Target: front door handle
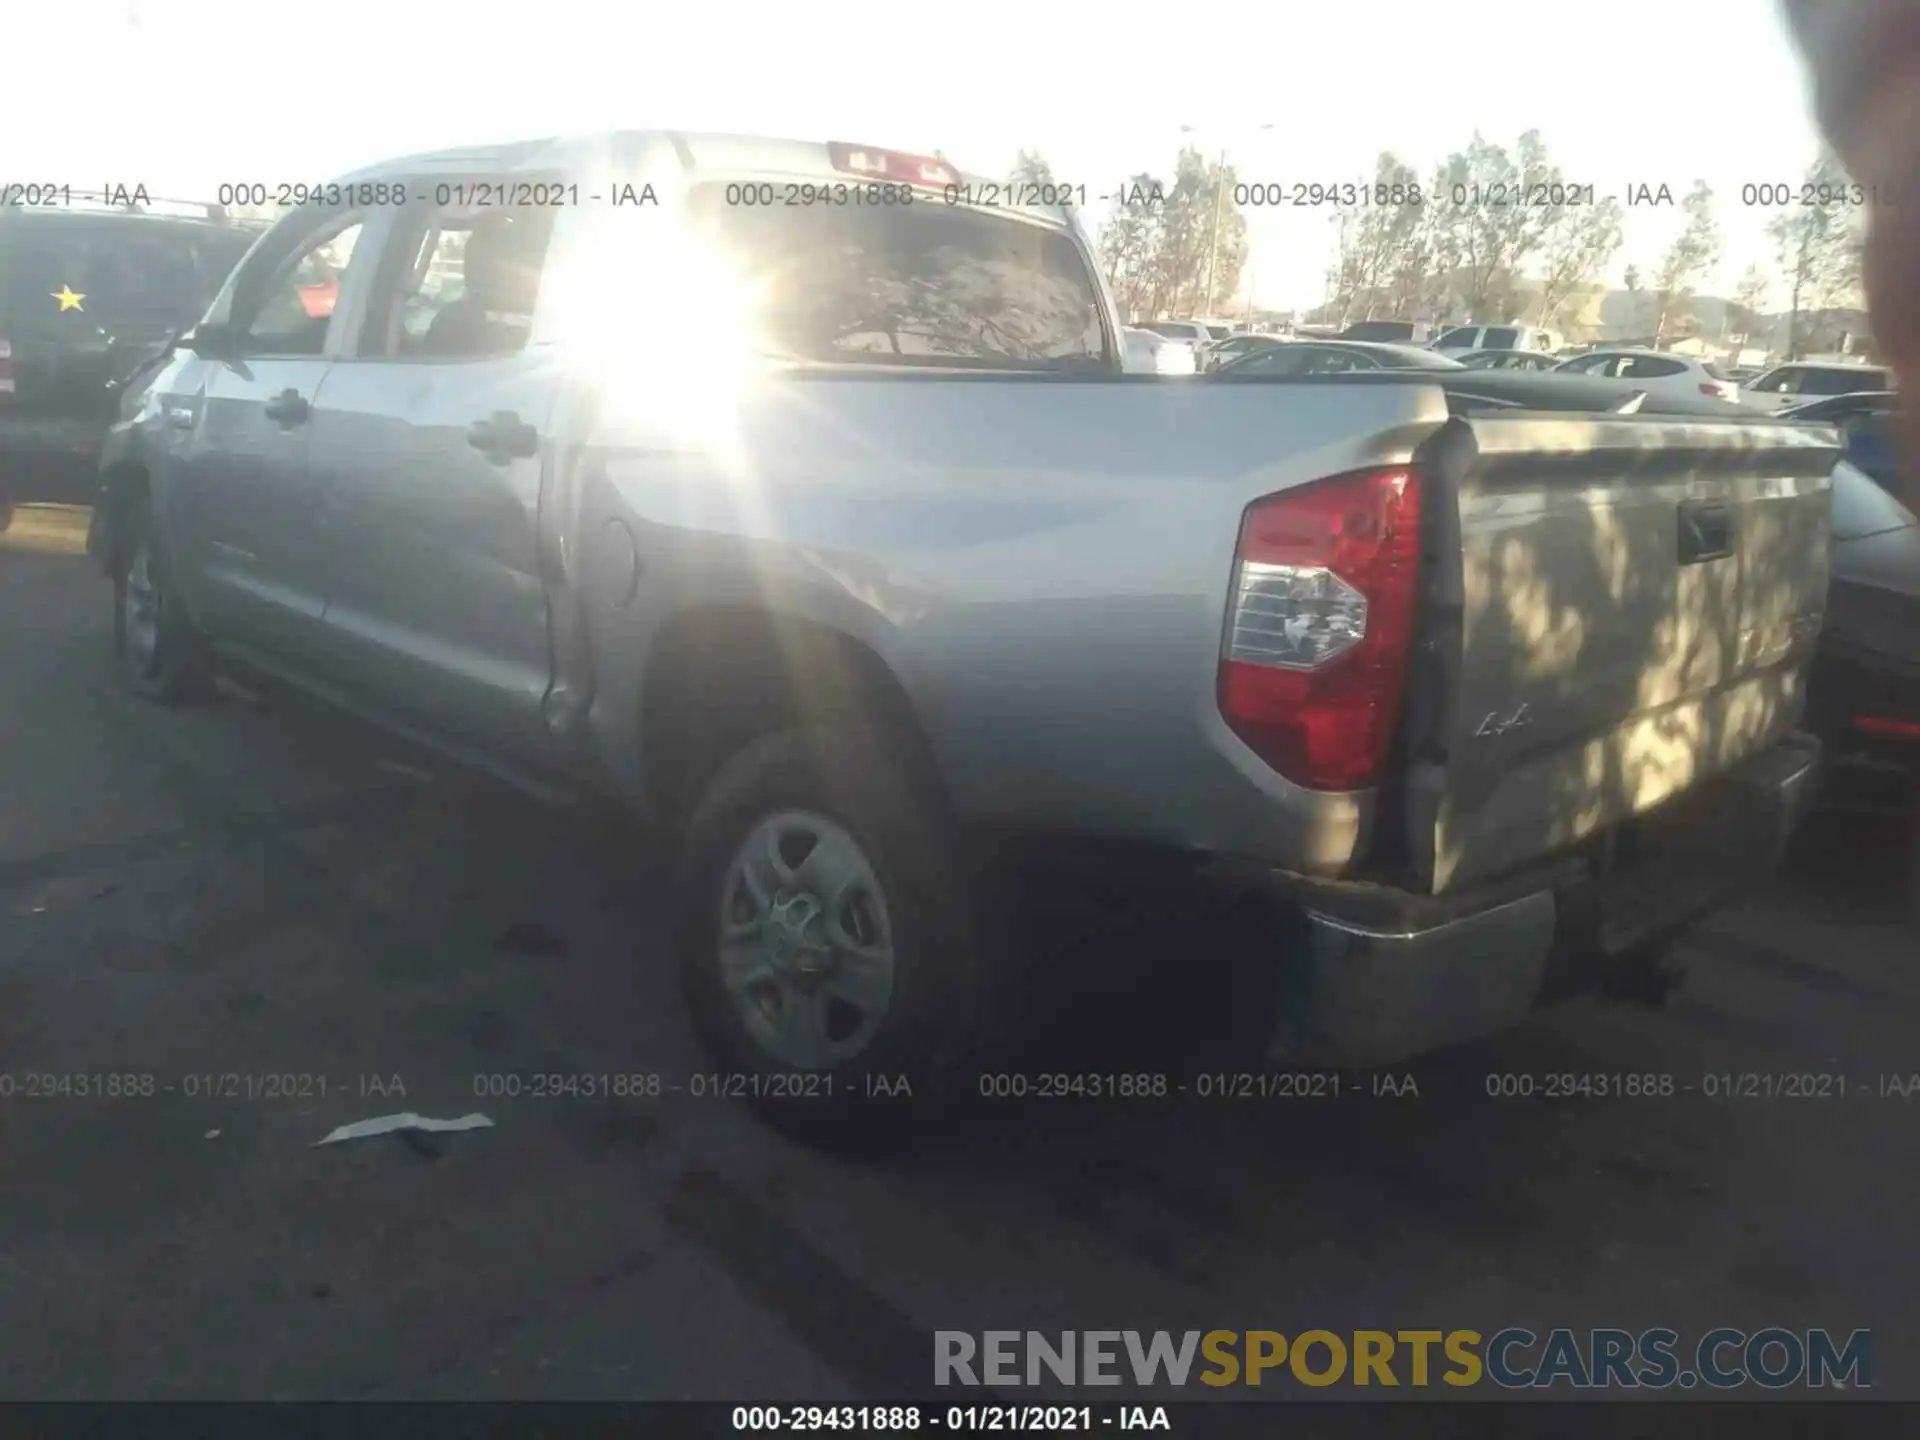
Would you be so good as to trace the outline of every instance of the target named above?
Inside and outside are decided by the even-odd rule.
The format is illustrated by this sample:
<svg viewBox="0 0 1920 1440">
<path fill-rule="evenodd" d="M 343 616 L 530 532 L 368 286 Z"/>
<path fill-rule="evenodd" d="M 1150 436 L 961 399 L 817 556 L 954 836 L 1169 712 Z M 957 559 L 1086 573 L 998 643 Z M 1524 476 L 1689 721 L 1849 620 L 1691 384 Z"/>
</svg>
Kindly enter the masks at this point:
<svg viewBox="0 0 1920 1440">
<path fill-rule="evenodd" d="M 494 460 L 501 462 L 517 458 L 531 458 L 539 453 L 539 437 L 536 428 L 522 421 L 515 412 L 500 411 L 485 419 L 473 422 L 467 430 L 468 443 Z"/>
<path fill-rule="evenodd" d="M 311 415 L 311 405 L 298 391 L 289 388 L 267 402 L 263 412 L 267 418 L 283 425 L 290 426 L 304 423 Z"/>
</svg>

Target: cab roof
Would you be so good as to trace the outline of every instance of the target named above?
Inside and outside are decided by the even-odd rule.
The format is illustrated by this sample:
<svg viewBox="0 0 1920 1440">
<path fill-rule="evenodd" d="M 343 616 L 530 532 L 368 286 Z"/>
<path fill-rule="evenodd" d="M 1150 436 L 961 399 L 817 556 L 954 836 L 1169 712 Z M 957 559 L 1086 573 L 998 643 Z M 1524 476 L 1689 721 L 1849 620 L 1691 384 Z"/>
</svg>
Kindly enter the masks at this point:
<svg viewBox="0 0 1920 1440">
<path fill-rule="evenodd" d="M 650 147 L 670 145 L 686 171 L 792 177 L 817 182 L 854 178 L 834 169 L 827 142 L 716 132 L 697 133 L 666 130 L 626 130 L 545 137 L 501 144 L 447 149 L 385 160 L 341 176 L 337 184 L 372 182 L 403 176 L 493 174 L 497 175 L 544 174 L 588 166 L 611 157 L 622 165 L 638 158 Z M 1060 225 L 1064 213 L 1055 207 L 1005 207 L 1029 218 Z M 966 171 L 941 157 L 955 172 L 963 186 L 1004 185 L 1004 181 Z M 858 142 L 864 148 L 883 150 L 891 148 Z"/>
</svg>

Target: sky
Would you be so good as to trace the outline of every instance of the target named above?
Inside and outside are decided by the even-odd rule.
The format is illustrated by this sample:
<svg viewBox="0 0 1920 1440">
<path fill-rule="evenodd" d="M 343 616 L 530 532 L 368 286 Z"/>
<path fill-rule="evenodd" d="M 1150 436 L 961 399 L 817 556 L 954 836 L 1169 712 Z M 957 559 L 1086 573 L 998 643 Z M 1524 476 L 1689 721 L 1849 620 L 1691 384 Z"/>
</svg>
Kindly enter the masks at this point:
<svg viewBox="0 0 1920 1440">
<path fill-rule="evenodd" d="M 431 148 L 599 129 L 668 127 L 831 139 L 943 154 L 970 172 L 1005 174 L 1022 148 L 1040 151 L 1060 180 L 1102 195 L 1140 169 L 1170 177 L 1183 142 L 1227 158 L 1246 182 L 1342 182 L 1370 178 L 1378 152 L 1390 149 L 1425 173 L 1477 131 L 1504 144 L 1537 127 L 1568 179 L 1623 198 L 1631 185 L 1670 186 L 1676 205 L 1632 210 L 1612 283 L 1631 261 L 1649 270 L 1681 223 L 1677 202 L 1698 177 L 1717 189 L 1722 261 L 1700 290 L 1727 295 L 1750 263 L 1773 269 L 1763 226 L 1775 211 L 1741 203 L 1743 185 L 1798 180 L 1817 151 L 1800 66 L 1772 0 L 1228 0 L 1164 8 L 1142 0 L 1096 5 L 970 0 L 965 7 L 864 3 L 626 6 L 615 0 L 439 5 L 351 0 L 284 6 L 237 0 L 9 0 L 8 130 L 0 133 L 0 181 L 146 184 L 151 194 L 210 199 L 221 183 L 321 181 L 370 162 Z M 1299 308 L 1320 302 L 1333 239 L 1328 210 L 1250 211 L 1251 291 L 1261 307 Z"/>
</svg>

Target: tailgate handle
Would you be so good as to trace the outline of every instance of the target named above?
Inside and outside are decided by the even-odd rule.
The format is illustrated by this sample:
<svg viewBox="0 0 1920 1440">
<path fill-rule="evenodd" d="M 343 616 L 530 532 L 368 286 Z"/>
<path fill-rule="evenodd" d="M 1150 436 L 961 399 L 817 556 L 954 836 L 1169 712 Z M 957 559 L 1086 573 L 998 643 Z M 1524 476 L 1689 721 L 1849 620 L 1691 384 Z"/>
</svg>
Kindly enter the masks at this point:
<svg viewBox="0 0 1920 1440">
<path fill-rule="evenodd" d="M 1724 502 L 1686 501 L 1679 506 L 1679 563 L 1683 565 L 1699 564 L 1732 554 L 1734 526 L 1732 508 Z"/>
</svg>

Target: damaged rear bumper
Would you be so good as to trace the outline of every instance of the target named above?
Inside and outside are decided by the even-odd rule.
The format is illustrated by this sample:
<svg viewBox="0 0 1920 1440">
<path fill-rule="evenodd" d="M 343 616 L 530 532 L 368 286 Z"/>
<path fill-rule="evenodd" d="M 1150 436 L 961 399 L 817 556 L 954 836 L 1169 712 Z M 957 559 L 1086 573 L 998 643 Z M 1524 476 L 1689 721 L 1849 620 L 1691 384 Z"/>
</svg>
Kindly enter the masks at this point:
<svg viewBox="0 0 1920 1440">
<path fill-rule="evenodd" d="M 1592 846 L 1494 884 L 1440 897 L 1268 874 L 1263 883 L 1280 891 L 1295 919 L 1284 955 L 1271 1059 L 1294 1064 L 1361 1067 L 1387 1064 L 1501 1031 L 1542 1004 L 1595 987 L 1620 956 L 1679 931 L 1717 903 L 1772 871 L 1810 803 L 1819 771 L 1820 743 L 1797 734 Z"/>
</svg>

